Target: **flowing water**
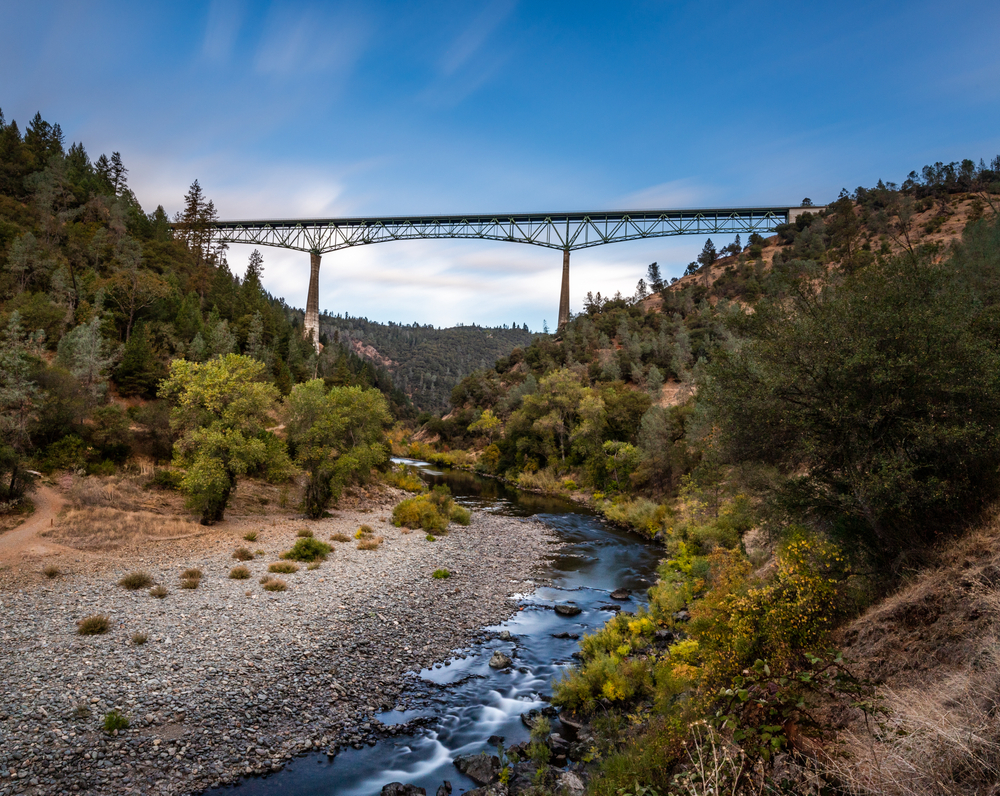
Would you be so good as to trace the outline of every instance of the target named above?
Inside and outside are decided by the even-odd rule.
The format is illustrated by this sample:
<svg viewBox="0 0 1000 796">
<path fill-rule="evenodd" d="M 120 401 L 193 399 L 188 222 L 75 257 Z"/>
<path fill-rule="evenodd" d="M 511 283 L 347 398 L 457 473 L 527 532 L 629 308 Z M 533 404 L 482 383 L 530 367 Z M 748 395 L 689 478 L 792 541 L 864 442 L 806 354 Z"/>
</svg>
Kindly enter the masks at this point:
<svg viewBox="0 0 1000 796">
<path fill-rule="evenodd" d="M 419 467 L 424 480 L 448 484 L 457 502 L 471 509 L 539 520 L 552 529 L 564 544 L 546 563 L 549 584 L 521 597 L 522 611 L 490 631 L 509 631 L 513 640 L 504 642 L 495 636 L 457 657 L 420 672 L 413 686 L 421 695 L 409 701 L 418 708 L 375 716 L 387 725 L 426 716 L 427 724 L 411 734 L 385 738 L 372 747 L 342 749 L 332 760 L 324 753 L 301 756 L 273 775 L 250 778 L 222 790 L 234 791 L 236 796 L 373 796 L 388 782 L 414 783 L 433 795 L 443 780 L 450 780 L 457 795 L 476 786 L 458 772 L 452 762 L 456 756 L 490 750 L 488 738 L 501 735 L 508 746 L 528 739 L 528 731 L 519 718 L 522 712 L 545 707 L 554 682 L 571 662 L 579 643 L 573 638 L 554 638 L 554 634 L 582 635 L 604 625 L 615 605 L 634 612 L 654 579 L 659 558 L 657 548 L 605 522 L 598 514 L 565 500 L 527 493 L 486 478 L 459 471 L 440 472 L 421 462 L 400 460 Z M 487 662 L 498 648 L 514 659 L 514 666 L 502 672 L 491 669 Z M 569 600 L 583 609 L 574 617 L 559 616 L 550 607 Z M 632 591 L 628 599 L 611 601 L 609 593 L 622 588 Z"/>
</svg>

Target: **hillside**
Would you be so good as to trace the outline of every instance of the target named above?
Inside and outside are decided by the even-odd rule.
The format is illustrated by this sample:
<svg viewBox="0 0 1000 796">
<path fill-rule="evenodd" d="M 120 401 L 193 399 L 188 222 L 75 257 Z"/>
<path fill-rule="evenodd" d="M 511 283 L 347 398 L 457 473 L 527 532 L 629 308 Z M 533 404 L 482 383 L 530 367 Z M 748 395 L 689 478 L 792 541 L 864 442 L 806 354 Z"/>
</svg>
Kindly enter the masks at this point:
<svg viewBox="0 0 1000 796">
<path fill-rule="evenodd" d="M 514 348 L 528 346 L 535 336 L 526 327 L 496 327 L 464 326 L 442 329 L 427 325 L 383 324 L 356 317 L 323 315 L 320 319 L 322 341 L 339 345 L 385 369 L 392 377 L 394 385 L 407 394 L 417 408 L 429 412 L 440 412 L 447 409 L 452 388 L 463 378 L 473 371 L 489 367 L 499 358 L 509 355 Z"/>
</svg>

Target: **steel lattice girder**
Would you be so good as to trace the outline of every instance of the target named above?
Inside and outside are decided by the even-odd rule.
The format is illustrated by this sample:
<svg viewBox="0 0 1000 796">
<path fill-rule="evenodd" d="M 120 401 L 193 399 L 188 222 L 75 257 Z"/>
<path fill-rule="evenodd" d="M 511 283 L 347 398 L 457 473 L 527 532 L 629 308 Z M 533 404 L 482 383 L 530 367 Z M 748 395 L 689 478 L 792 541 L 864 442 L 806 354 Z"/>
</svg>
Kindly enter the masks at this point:
<svg viewBox="0 0 1000 796">
<path fill-rule="evenodd" d="M 467 216 L 389 217 L 325 219 L 252 220 L 219 221 L 213 225 L 212 237 L 216 242 L 278 247 L 321 254 L 360 245 L 401 240 L 428 239 L 479 239 L 522 243 L 563 250 L 576 250 L 609 243 L 668 236 L 754 233 L 771 233 L 780 224 L 787 223 L 789 207 L 634 211 L 605 211 L 589 213 L 550 213 Z"/>
</svg>

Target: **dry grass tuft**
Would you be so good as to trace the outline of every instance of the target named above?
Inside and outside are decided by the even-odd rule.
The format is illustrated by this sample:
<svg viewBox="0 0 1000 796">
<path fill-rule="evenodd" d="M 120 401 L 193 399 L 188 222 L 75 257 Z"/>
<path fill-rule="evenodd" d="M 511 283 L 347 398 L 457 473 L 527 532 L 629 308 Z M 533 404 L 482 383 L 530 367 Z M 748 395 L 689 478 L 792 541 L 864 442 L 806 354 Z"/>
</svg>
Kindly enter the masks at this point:
<svg viewBox="0 0 1000 796">
<path fill-rule="evenodd" d="M 133 645 L 140 646 L 145 644 L 148 640 L 148 634 L 141 632 L 137 632 L 133 634 L 131 640 Z"/>
<path fill-rule="evenodd" d="M 150 586 L 154 583 L 154 579 L 149 573 L 142 571 L 137 571 L 126 574 L 118 581 L 118 585 L 129 590 L 136 590 L 145 588 Z"/>
<path fill-rule="evenodd" d="M 107 478 L 75 478 L 68 492 L 68 500 L 72 508 L 77 509 L 92 507 L 110 508 L 128 512 L 141 510 L 145 506 L 148 496 L 142 487 L 135 479 L 125 476 L 116 476 Z"/>
<path fill-rule="evenodd" d="M 378 549 L 385 539 L 381 535 L 373 538 L 364 538 L 360 540 L 357 546 L 357 549 L 362 550 L 374 550 Z"/>
<path fill-rule="evenodd" d="M 243 535 L 243 539 L 250 542 L 256 541 L 258 537 L 258 533 L 255 531 L 250 531 Z"/>
<path fill-rule="evenodd" d="M 80 550 L 101 551 L 115 550 L 127 544 L 141 540 L 180 537 L 200 533 L 200 526 L 193 522 L 182 518 L 166 516 L 146 511 L 125 511 L 114 508 L 97 506 L 70 510 L 57 526 L 43 535 Z"/>
<path fill-rule="evenodd" d="M 239 565 L 230 570 L 228 577 L 231 579 L 241 580 L 250 578 L 250 570 L 246 567 L 242 565 Z"/>
<path fill-rule="evenodd" d="M 199 578 L 183 578 L 180 582 L 180 588 L 190 590 L 197 589 L 201 582 Z"/>
<path fill-rule="evenodd" d="M 331 541 L 346 543 L 352 541 L 349 535 L 339 532 L 334 534 L 330 536 Z"/>
<path fill-rule="evenodd" d="M 314 535 L 313 531 L 309 529 L 301 529 L 297 532 L 297 536 L 301 538 L 312 538 Z"/>
<path fill-rule="evenodd" d="M 322 566 L 320 561 L 313 561 L 307 565 L 307 571 L 313 571 L 318 569 Z"/>
<path fill-rule="evenodd" d="M 77 634 L 82 635 L 97 635 L 106 633 L 110 628 L 110 618 L 106 615 L 91 615 L 77 622 Z"/>
<path fill-rule="evenodd" d="M 170 592 L 162 585 L 158 585 L 150 590 L 149 593 L 153 597 L 161 599 L 166 597 Z"/>
<path fill-rule="evenodd" d="M 360 526 L 354 535 L 354 539 L 362 539 L 370 537 L 374 535 L 374 530 L 370 525 L 365 524 Z"/>
<path fill-rule="evenodd" d="M 232 556 L 235 559 L 241 561 L 248 561 L 254 559 L 254 554 L 248 549 L 244 547 L 240 547 L 235 550 Z"/>
<path fill-rule="evenodd" d="M 179 576 L 183 579 L 201 579 L 203 576 L 203 572 L 198 568 L 188 568 Z"/>
<path fill-rule="evenodd" d="M 298 565 L 292 563 L 287 561 L 273 563 L 268 567 L 268 571 L 274 573 L 291 574 L 297 572 L 299 569 Z"/>
<path fill-rule="evenodd" d="M 271 579 L 261 585 L 263 588 L 268 591 L 278 592 L 287 590 L 287 583 L 280 579 Z"/>
<path fill-rule="evenodd" d="M 43 573 L 48 579 L 53 579 L 61 575 L 61 571 L 58 566 L 53 565 L 49 565 L 43 569 Z"/>
</svg>

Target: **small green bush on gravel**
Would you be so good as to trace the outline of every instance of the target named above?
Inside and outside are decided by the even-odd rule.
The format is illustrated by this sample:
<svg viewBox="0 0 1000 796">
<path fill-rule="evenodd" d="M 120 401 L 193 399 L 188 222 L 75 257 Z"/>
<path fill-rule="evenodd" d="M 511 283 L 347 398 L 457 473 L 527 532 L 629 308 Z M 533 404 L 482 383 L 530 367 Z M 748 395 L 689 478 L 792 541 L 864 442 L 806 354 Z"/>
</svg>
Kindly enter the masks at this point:
<svg viewBox="0 0 1000 796">
<path fill-rule="evenodd" d="M 450 520 L 466 526 L 472 520 L 469 510 L 455 504 L 447 486 L 434 487 L 430 493 L 407 499 L 398 504 L 393 510 L 393 521 L 396 526 L 404 526 L 410 528 L 419 528 L 432 533 L 445 533 Z"/>
<path fill-rule="evenodd" d="M 331 545 L 311 536 L 299 538 L 291 549 L 281 554 L 281 558 L 288 560 L 303 561 L 308 562 L 325 559 L 332 549 Z"/>
<path fill-rule="evenodd" d="M 446 579 L 450 577 L 451 573 L 446 569 L 438 569 L 433 572 L 432 577 L 435 579 Z"/>
<path fill-rule="evenodd" d="M 103 729 L 107 732 L 111 733 L 117 730 L 124 730 L 129 728 L 130 722 L 127 716 L 115 709 L 106 714 L 103 721 Z"/>
</svg>

